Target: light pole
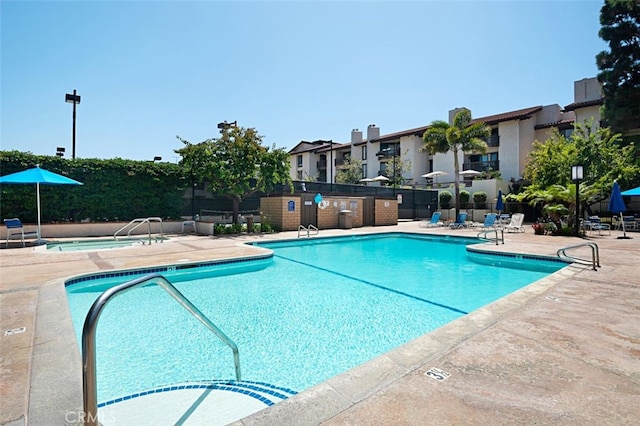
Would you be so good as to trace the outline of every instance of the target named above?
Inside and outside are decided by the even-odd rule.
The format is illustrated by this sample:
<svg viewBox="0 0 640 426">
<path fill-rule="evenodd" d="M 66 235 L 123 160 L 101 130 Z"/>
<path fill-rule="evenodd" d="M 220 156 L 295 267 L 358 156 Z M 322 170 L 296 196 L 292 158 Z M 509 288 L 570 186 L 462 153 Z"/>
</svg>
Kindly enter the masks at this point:
<svg viewBox="0 0 640 426">
<path fill-rule="evenodd" d="M 583 178 L 583 165 L 576 165 L 571 167 L 571 179 L 575 182 L 576 188 L 575 186 L 576 196 L 576 208 L 575 215 L 574 232 L 575 236 L 579 236 L 579 228 L 580 208 L 579 183 Z"/>
<path fill-rule="evenodd" d="M 76 148 L 75 150 L 76 144 L 76 105 L 80 103 L 81 97 L 76 94 L 76 89 L 74 89 L 73 94 L 65 94 L 65 101 L 68 103 L 73 103 L 72 130 L 72 159 L 75 159 L 76 153 Z"/>
</svg>

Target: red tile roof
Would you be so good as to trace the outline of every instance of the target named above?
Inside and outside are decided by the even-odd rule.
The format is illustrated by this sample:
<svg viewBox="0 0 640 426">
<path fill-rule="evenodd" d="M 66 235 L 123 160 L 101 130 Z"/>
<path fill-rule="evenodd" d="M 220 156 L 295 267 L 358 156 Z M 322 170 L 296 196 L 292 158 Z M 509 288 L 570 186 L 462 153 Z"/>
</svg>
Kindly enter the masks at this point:
<svg viewBox="0 0 640 426">
<path fill-rule="evenodd" d="M 568 105 L 564 107 L 565 112 L 566 111 L 573 111 L 577 109 L 584 108 L 591 106 L 602 105 L 604 101 L 604 98 L 600 98 L 600 99 L 581 102 L 575 102 Z"/>
<path fill-rule="evenodd" d="M 492 125 L 497 124 L 500 122 L 521 119 L 529 118 L 535 113 L 541 110 L 544 106 L 537 106 L 513 111 L 489 116 L 472 119 L 471 123 L 483 122 L 488 125 Z"/>
</svg>

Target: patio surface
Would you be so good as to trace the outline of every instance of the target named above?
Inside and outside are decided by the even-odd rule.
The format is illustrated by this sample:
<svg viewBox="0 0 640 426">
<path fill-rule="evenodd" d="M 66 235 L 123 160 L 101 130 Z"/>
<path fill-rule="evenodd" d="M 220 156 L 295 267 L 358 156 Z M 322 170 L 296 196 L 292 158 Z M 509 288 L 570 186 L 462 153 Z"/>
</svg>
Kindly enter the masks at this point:
<svg viewBox="0 0 640 426">
<path fill-rule="evenodd" d="M 618 239 L 622 232 L 612 231 L 610 236 L 591 233 L 585 238 L 536 236 L 529 226 L 525 234 L 505 234 L 505 245 L 484 244 L 483 249 L 516 253 L 555 256 L 557 249 L 585 242 L 598 243 L 602 267 L 596 272 L 585 266 L 571 266 L 413 341 L 245 419 L 237 421 L 238 425 L 392 424 L 396 425 L 455 424 L 495 424 L 640 425 L 640 280 L 637 269 L 640 264 L 640 233 L 628 233 L 633 239 Z M 81 362 L 67 307 L 63 283 L 68 277 L 101 271 L 244 256 L 262 253 L 264 249 L 241 244 L 248 241 L 296 238 L 296 231 L 270 235 L 218 238 L 174 235 L 169 242 L 138 247 L 90 252 L 38 252 L 30 247 L 0 250 L 0 372 L 0 425 L 59 425 L 79 423 L 82 404 Z M 320 236 L 341 235 L 397 231 L 475 236 L 476 230 L 421 229 L 418 222 L 401 222 L 397 226 L 320 231 Z M 437 380 L 437 372 L 444 372 L 446 380 Z M 591 257 L 587 249 L 580 249 L 581 256 Z"/>
</svg>

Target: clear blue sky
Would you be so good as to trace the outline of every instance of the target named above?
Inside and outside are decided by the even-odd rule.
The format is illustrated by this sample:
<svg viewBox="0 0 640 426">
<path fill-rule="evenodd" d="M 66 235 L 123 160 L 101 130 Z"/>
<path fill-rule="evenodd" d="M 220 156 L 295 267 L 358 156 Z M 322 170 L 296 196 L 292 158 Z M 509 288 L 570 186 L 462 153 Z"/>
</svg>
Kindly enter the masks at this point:
<svg viewBox="0 0 640 426">
<path fill-rule="evenodd" d="M 57 146 L 66 147 L 66 158 L 71 158 L 72 105 L 65 102 L 65 94 L 77 89 L 82 101 L 77 107 L 76 157 L 86 158 L 123 158 L 149 161 L 156 155 L 175 163 L 179 157 L 172 151 L 182 146 L 176 135 L 195 143 L 218 136 L 217 123 L 227 120 L 259 130 L 265 144 L 290 149 L 302 140 L 331 139 L 336 142 L 348 142 L 353 127 L 365 131 L 369 123 L 378 125 L 382 135 L 425 125 L 436 119 L 446 120 L 449 109 L 466 105 L 475 118 L 537 105 L 557 104 L 564 106 L 573 101 L 573 81 L 596 76 L 595 54 L 608 47 L 598 36 L 601 0 L 547 1 L 295 1 L 287 2 L 265 1 L 0 1 L 1 28 L 1 149 L 54 155 Z"/>
</svg>

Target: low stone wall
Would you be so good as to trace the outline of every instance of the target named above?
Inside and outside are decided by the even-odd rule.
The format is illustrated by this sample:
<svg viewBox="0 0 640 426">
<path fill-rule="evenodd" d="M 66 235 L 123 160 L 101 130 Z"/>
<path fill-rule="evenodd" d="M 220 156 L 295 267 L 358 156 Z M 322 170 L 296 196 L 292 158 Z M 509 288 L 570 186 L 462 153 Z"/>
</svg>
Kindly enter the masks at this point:
<svg viewBox="0 0 640 426">
<path fill-rule="evenodd" d="M 41 224 L 41 238 L 75 238 L 98 237 L 113 236 L 115 232 L 127 224 L 129 222 L 107 222 L 103 223 L 75 223 L 53 224 Z M 166 222 L 162 221 L 162 232 L 165 234 L 177 234 L 181 232 L 182 228 L 182 221 L 174 221 Z M 147 234 L 149 229 L 147 224 L 142 224 L 130 234 L 133 235 L 142 235 Z M 160 223 L 156 222 L 151 222 L 151 234 L 159 234 L 161 229 Z M 7 229 L 5 226 L 0 226 L 0 241 L 6 241 Z M 37 226 L 33 224 L 24 224 L 24 232 L 37 231 Z M 192 227 L 185 227 L 185 232 L 192 232 Z M 12 239 L 20 238 L 15 236 Z M 17 230 L 12 230 L 13 234 Z M 128 234 L 125 231 L 124 235 Z"/>
</svg>

